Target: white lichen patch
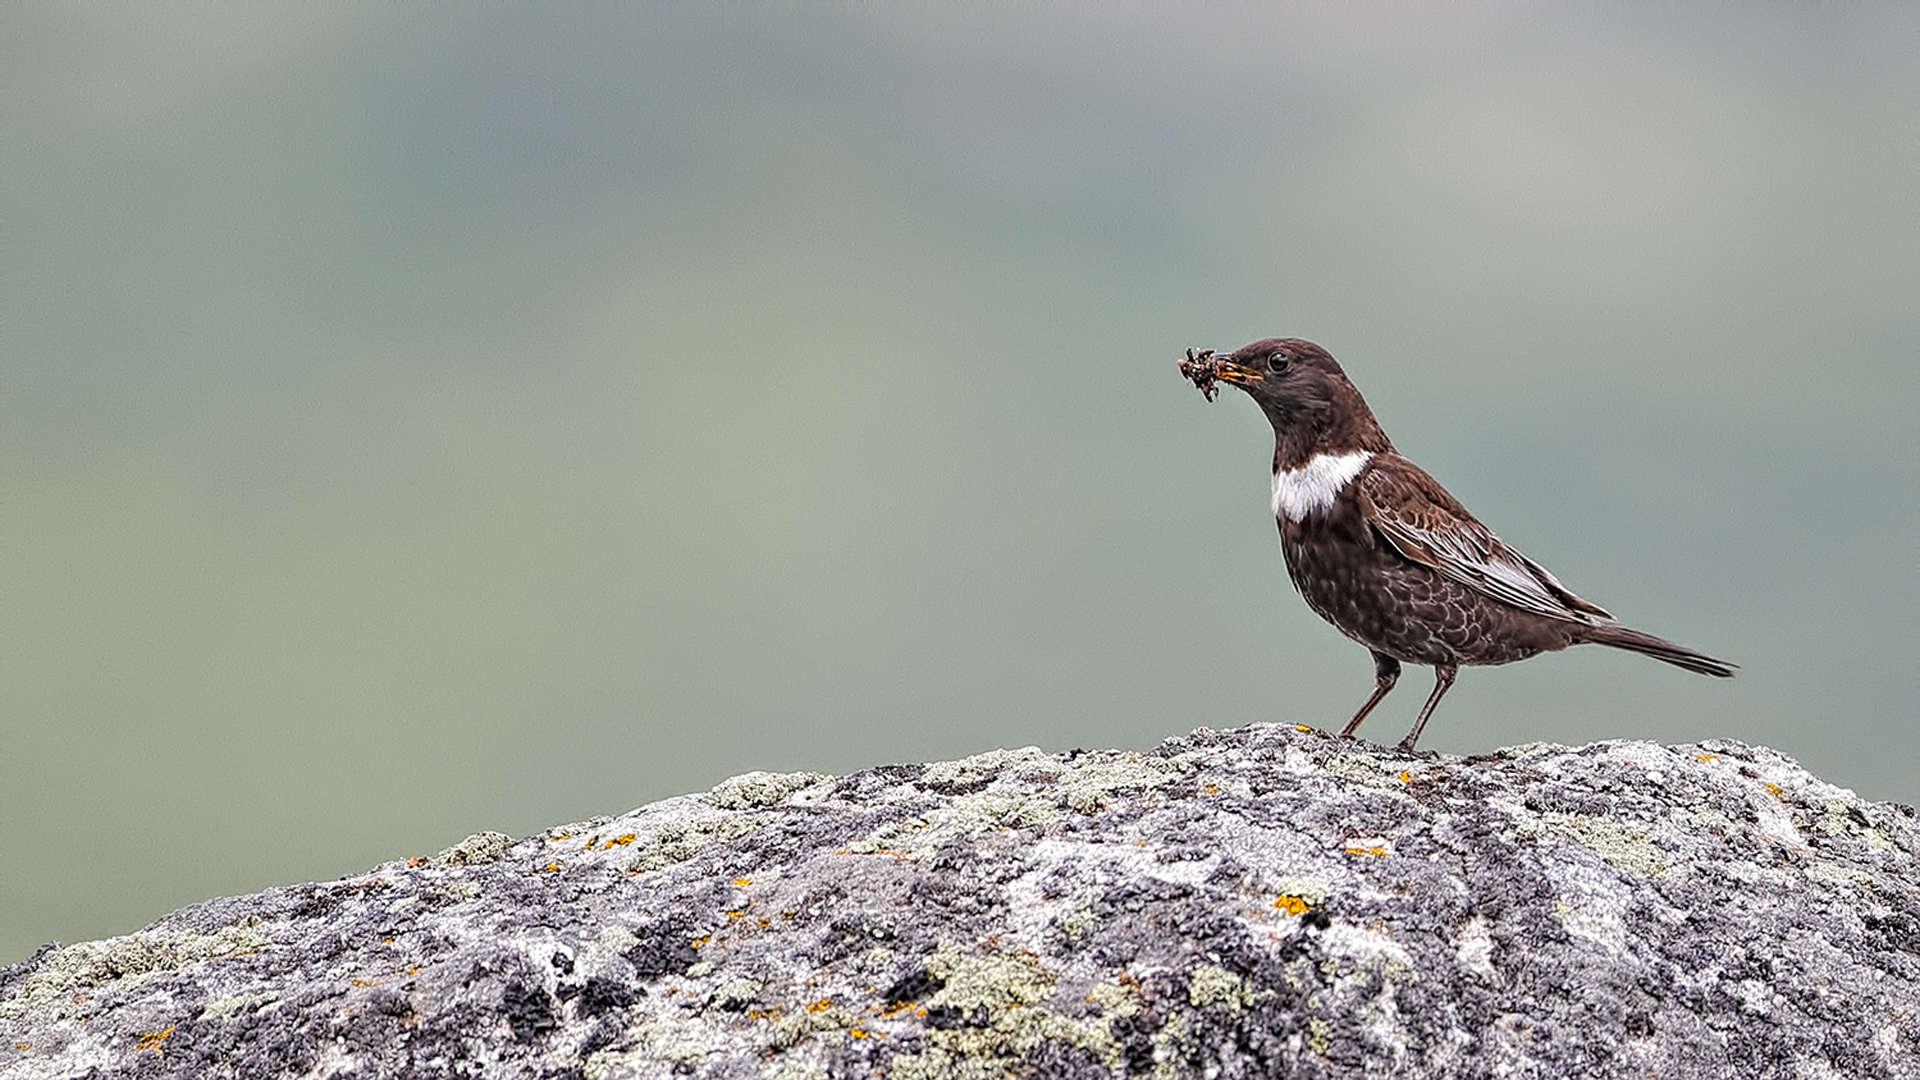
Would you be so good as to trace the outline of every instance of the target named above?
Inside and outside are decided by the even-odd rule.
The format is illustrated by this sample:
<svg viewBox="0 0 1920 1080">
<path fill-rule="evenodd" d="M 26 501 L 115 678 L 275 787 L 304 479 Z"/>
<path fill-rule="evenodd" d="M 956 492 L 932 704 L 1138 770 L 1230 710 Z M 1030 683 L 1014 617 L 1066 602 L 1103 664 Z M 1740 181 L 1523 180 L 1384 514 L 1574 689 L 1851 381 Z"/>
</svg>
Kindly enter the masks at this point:
<svg viewBox="0 0 1920 1080">
<path fill-rule="evenodd" d="M 1550 912 L 1570 935 L 1587 939 L 1608 948 L 1621 948 L 1624 938 L 1624 924 L 1617 905 L 1604 902 L 1596 897 L 1585 897 L 1577 900 L 1555 899 Z"/>
<path fill-rule="evenodd" d="M 1203 797 L 1212 797 L 1225 796 L 1244 799 L 1253 797 L 1252 785 L 1243 777 L 1217 772 L 1204 772 L 1195 778 Z"/>
<path fill-rule="evenodd" d="M 816 1061 L 802 1060 L 789 1055 L 778 1059 L 769 1065 L 764 1074 L 765 1080 L 829 1080 L 831 1074 L 824 1065 Z"/>
<path fill-rule="evenodd" d="M 1368 835 L 1364 836 L 1351 836 L 1344 842 L 1343 849 L 1347 854 L 1376 857 L 1386 857 L 1392 853 L 1391 839 L 1381 835 Z"/>
<path fill-rule="evenodd" d="M 577 968 L 583 976 L 597 974 L 609 968 L 615 959 L 640 943 L 640 938 L 627 927 L 622 925 L 605 926 L 589 941 L 584 943 L 574 958 Z"/>
<path fill-rule="evenodd" d="M 1371 756 L 1349 755 L 1335 755 L 1327 758 L 1322 767 L 1326 773 L 1346 780 L 1358 786 L 1391 791 L 1404 795 L 1405 787 L 1399 777 L 1401 770 L 1395 767 L 1398 763 Z"/>
<path fill-rule="evenodd" d="M 1492 958 L 1495 944 L 1491 935 L 1489 923 L 1483 915 L 1475 914 L 1463 927 L 1458 938 L 1455 953 L 1462 966 L 1486 979 L 1496 978 L 1498 973 L 1492 962 Z"/>
<path fill-rule="evenodd" d="M 1342 978 L 1358 977 L 1377 979 L 1383 983 L 1418 981 L 1418 970 L 1411 955 L 1382 924 L 1360 926 L 1337 922 L 1322 934 L 1323 945 L 1336 963 Z"/>
<path fill-rule="evenodd" d="M 280 995 L 270 991 L 233 994 L 219 999 L 210 1003 L 201 1010 L 199 1019 L 222 1019 L 251 1011 L 280 999 Z"/>
<path fill-rule="evenodd" d="M 602 815 L 564 825 L 550 828 L 542 835 L 549 841 L 561 841 L 588 836 L 601 829 L 616 819 L 610 816 Z"/>
<path fill-rule="evenodd" d="M 1869 872 L 1828 861 L 1816 860 L 1806 866 L 1804 872 L 1809 879 L 1837 884 L 1864 887 L 1871 886 L 1874 878 Z"/>
<path fill-rule="evenodd" d="M 795 792 L 834 778 L 830 775 L 811 772 L 779 772 L 756 771 L 728 778 L 715 785 L 707 794 L 714 804 L 725 809 L 744 810 L 776 805 Z"/>
</svg>

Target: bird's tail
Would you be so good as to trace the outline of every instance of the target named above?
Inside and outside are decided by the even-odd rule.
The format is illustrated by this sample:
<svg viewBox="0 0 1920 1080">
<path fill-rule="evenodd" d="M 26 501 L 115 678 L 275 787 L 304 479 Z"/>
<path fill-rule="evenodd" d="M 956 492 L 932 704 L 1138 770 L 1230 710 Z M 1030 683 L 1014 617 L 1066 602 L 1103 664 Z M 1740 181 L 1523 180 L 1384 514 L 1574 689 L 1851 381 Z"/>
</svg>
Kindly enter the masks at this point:
<svg viewBox="0 0 1920 1080">
<path fill-rule="evenodd" d="M 1730 677 L 1738 666 L 1656 636 L 1616 624 L 1604 623 L 1585 628 L 1578 638 L 1582 641 L 1597 643 L 1644 654 L 1696 673 L 1718 677 Z"/>
</svg>

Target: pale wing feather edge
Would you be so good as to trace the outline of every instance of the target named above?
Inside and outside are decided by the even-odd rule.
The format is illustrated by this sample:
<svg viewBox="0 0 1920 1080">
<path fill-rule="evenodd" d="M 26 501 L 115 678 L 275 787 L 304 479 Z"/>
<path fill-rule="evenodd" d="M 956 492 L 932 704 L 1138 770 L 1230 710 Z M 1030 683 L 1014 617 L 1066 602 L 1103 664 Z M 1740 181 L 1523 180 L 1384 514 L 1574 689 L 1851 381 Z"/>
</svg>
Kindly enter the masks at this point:
<svg viewBox="0 0 1920 1080">
<path fill-rule="evenodd" d="M 1568 591 L 1551 574 L 1477 523 L 1464 523 L 1458 528 L 1437 531 L 1421 528 L 1383 510 L 1362 486 L 1367 519 L 1403 556 L 1503 603 L 1551 618 L 1586 624 L 1612 616 Z"/>
</svg>

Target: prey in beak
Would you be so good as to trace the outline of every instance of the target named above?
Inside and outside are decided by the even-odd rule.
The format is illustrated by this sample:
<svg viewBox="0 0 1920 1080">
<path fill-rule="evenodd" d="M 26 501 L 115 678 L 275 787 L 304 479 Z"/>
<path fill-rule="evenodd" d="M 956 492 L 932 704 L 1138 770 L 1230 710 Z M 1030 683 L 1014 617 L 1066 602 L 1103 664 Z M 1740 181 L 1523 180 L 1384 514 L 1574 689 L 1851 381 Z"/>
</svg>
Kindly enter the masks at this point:
<svg viewBox="0 0 1920 1080">
<path fill-rule="evenodd" d="M 1259 373 L 1234 363 L 1230 355 L 1221 355 L 1210 349 L 1197 350 L 1189 348 L 1178 364 L 1181 374 L 1194 383 L 1208 401 L 1214 401 L 1219 391 L 1216 382 L 1222 381 L 1242 386 L 1258 380 Z"/>
</svg>

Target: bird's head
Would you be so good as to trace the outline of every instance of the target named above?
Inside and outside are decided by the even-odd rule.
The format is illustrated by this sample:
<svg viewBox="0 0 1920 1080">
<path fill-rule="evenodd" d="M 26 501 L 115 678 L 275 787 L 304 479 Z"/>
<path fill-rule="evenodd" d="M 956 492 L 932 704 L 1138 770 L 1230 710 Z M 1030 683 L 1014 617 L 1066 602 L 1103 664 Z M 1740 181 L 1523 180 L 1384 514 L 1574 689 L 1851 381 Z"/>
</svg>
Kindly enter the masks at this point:
<svg viewBox="0 0 1920 1080">
<path fill-rule="evenodd" d="M 1303 462 L 1317 453 L 1392 449 L 1361 395 L 1332 356 L 1319 345 L 1298 338 L 1270 338 L 1254 342 L 1224 355 L 1213 355 L 1214 377 L 1242 389 L 1259 405 L 1272 424 L 1278 441 L 1277 462 Z"/>
</svg>

